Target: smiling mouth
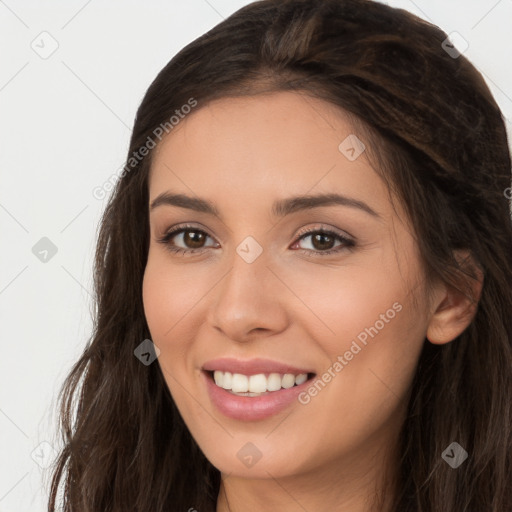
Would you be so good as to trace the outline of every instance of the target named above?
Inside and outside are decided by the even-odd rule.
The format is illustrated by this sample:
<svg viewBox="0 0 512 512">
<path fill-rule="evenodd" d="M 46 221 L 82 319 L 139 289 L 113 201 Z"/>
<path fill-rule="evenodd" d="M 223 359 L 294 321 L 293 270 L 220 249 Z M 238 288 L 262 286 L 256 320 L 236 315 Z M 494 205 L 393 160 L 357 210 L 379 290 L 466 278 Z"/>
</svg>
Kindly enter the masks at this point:
<svg viewBox="0 0 512 512">
<path fill-rule="evenodd" d="M 301 385 L 313 379 L 316 375 L 315 373 L 309 373 L 295 374 L 263 373 L 252 375 L 246 375 L 238 373 L 225 372 L 217 370 L 214 371 L 204 370 L 210 379 L 214 382 L 216 386 L 234 395 L 253 397 L 266 395 Z"/>
</svg>

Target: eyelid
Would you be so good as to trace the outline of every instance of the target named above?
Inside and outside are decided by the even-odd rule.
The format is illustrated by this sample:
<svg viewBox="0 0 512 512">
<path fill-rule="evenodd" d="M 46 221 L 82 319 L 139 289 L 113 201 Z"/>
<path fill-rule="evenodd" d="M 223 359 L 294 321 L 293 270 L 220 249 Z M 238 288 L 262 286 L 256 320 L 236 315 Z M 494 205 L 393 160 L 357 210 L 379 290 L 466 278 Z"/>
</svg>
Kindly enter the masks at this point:
<svg viewBox="0 0 512 512">
<path fill-rule="evenodd" d="M 327 250 L 322 251 L 320 250 L 296 248 L 296 250 L 314 258 L 321 257 L 337 256 L 346 251 L 354 251 L 357 246 L 355 237 L 336 228 L 335 228 L 321 224 L 304 228 L 296 235 L 295 240 L 292 244 L 292 247 L 299 243 L 303 239 L 320 232 L 336 238 L 341 242 L 339 245 Z"/>
<path fill-rule="evenodd" d="M 316 231 L 331 231 L 342 237 L 349 238 L 355 241 L 355 237 L 346 231 L 342 231 L 337 228 L 332 227 L 325 224 L 320 223 L 310 227 L 305 227 L 300 230 L 295 234 L 294 238 L 298 238 L 305 234 L 309 234 Z M 210 235 L 207 229 L 200 224 L 191 224 L 185 223 L 183 224 L 179 224 L 165 230 L 163 237 L 164 237 L 170 234 L 175 234 L 179 231 L 183 229 L 195 229 L 203 232 L 212 238 L 215 238 Z"/>
<path fill-rule="evenodd" d="M 194 224 L 184 223 L 182 224 L 178 224 L 164 230 L 163 234 L 160 238 L 164 238 L 170 235 L 175 235 L 182 231 L 189 230 L 193 230 L 203 232 L 211 238 L 215 238 L 211 235 L 210 236 L 208 229 L 200 224 Z"/>
<path fill-rule="evenodd" d="M 167 229 L 162 236 L 156 239 L 160 242 L 165 243 L 173 237 L 185 231 L 195 231 L 203 233 L 210 238 L 215 239 L 212 235 L 209 234 L 208 230 L 199 224 L 195 225 L 185 223 L 183 224 L 179 224 Z M 188 252 L 195 250 L 193 249 L 187 249 Z M 200 251 L 202 249 L 196 249 L 196 251 Z"/>
<path fill-rule="evenodd" d="M 294 237 L 299 238 L 305 234 L 309 234 L 313 233 L 317 231 L 325 231 L 332 232 L 336 234 L 341 237 L 349 239 L 355 242 L 355 237 L 347 232 L 346 231 L 342 231 L 338 229 L 322 223 L 319 223 L 313 226 L 302 228 Z"/>
</svg>

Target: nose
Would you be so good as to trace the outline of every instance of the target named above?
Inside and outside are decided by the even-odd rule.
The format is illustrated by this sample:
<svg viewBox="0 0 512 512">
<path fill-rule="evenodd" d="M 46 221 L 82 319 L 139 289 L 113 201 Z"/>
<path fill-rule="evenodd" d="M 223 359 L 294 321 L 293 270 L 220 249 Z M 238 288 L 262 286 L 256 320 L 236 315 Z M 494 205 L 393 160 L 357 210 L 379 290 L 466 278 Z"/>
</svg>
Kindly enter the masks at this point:
<svg viewBox="0 0 512 512">
<path fill-rule="evenodd" d="M 282 282 L 275 276 L 275 271 L 270 270 L 265 252 L 252 263 L 248 263 L 236 253 L 234 256 L 231 268 L 224 276 L 212 292 L 211 304 L 208 311 L 208 322 L 215 329 L 221 332 L 228 338 L 234 341 L 241 342 L 249 341 L 255 337 L 270 336 L 285 330 L 288 324 L 288 317 L 285 306 L 286 296 L 286 289 Z"/>
</svg>

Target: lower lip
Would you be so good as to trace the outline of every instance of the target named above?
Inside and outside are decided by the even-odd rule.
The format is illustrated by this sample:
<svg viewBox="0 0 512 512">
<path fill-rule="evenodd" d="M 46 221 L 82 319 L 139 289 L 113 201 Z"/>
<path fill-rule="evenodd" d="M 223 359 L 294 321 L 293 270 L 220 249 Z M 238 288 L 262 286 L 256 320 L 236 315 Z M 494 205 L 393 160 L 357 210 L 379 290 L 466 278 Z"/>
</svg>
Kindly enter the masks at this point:
<svg viewBox="0 0 512 512">
<path fill-rule="evenodd" d="M 211 400 L 221 413 L 228 417 L 238 420 L 245 421 L 255 421 L 265 419 L 282 411 L 297 399 L 298 395 L 310 385 L 310 379 L 299 385 L 289 388 L 267 393 L 269 394 L 253 397 L 235 395 L 216 385 L 209 373 L 205 371 L 201 372 L 205 380 L 207 389 Z"/>
</svg>

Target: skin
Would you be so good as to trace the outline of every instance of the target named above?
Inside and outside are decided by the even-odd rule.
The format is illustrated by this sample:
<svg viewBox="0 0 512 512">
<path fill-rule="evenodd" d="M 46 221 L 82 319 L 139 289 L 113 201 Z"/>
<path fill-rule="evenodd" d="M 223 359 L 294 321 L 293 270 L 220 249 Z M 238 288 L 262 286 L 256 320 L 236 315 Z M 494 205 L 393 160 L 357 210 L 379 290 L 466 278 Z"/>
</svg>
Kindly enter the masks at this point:
<svg viewBox="0 0 512 512">
<path fill-rule="evenodd" d="M 217 512 L 275 510 L 282 512 L 312 510 L 368 512 L 376 492 L 384 492 L 384 502 L 378 510 L 386 511 L 394 488 L 385 478 L 392 478 L 397 467 L 396 439 L 403 420 L 411 383 L 425 338 L 434 343 L 448 343 L 467 327 L 475 310 L 469 300 L 440 283 L 433 283 L 429 301 L 418 247 L 400 204 L 395 212 L 387 188 L 363 154 L 351 162 L 337 147 L 353 130 L 343 112 L 327 103 L 293 91 L 248 97 L 220 99 L 192 112 L 173 129 L 155 150 L 149 181 L 149 204 L 161 193 L 169 191 L 205 198 L 216 205 L 220 217 L 167 204 L 150 211 L 151 239 L 143 286 L 144 309 L 153 340 L 161 351 L 158 361 L 170 391 L 189 430 L 208 459 L 221 471 L 222 482 L 217 505 Z M 210 401 L 200 373 L 201 365 L 212 358 L 228 356 L 243 359 L 263 357 L 311 369 L 320 377 L 365 329 L 374 325 L 397 302 L 403 308 L 305 405 L 295 402 L 282 413 L 260 421 L 246 422 L 224 417 Z M 272 201 L 295 195 L 334 192 L 367 203 L 379 216 L 348 206 L 334 205 L 299 211 L 282 218 L 271 216 Z M 184 249 L 203 248 L 198 254 L 172 254 L 159 240 L 173 225 L 191 223 L 190 236 L 200 230 L 207 234 L 202 243 L 187 246 L 182 233 L 168 242 Z M 302 228 L 322 228 L 339 231 L 357 242 L 351 250 L 336 239 L 328 246 L 314 243 L 312 235 L 296 236 Z M 249 265 L 235 249 L 249 235 L 264 249 L 261 255 Z M 249 441 L 263 454 L 250 469 L 241 463 L 236 453 Z M 341 251 L 327 256 L 318 254 L 331 248 Z"/>
</svg>

